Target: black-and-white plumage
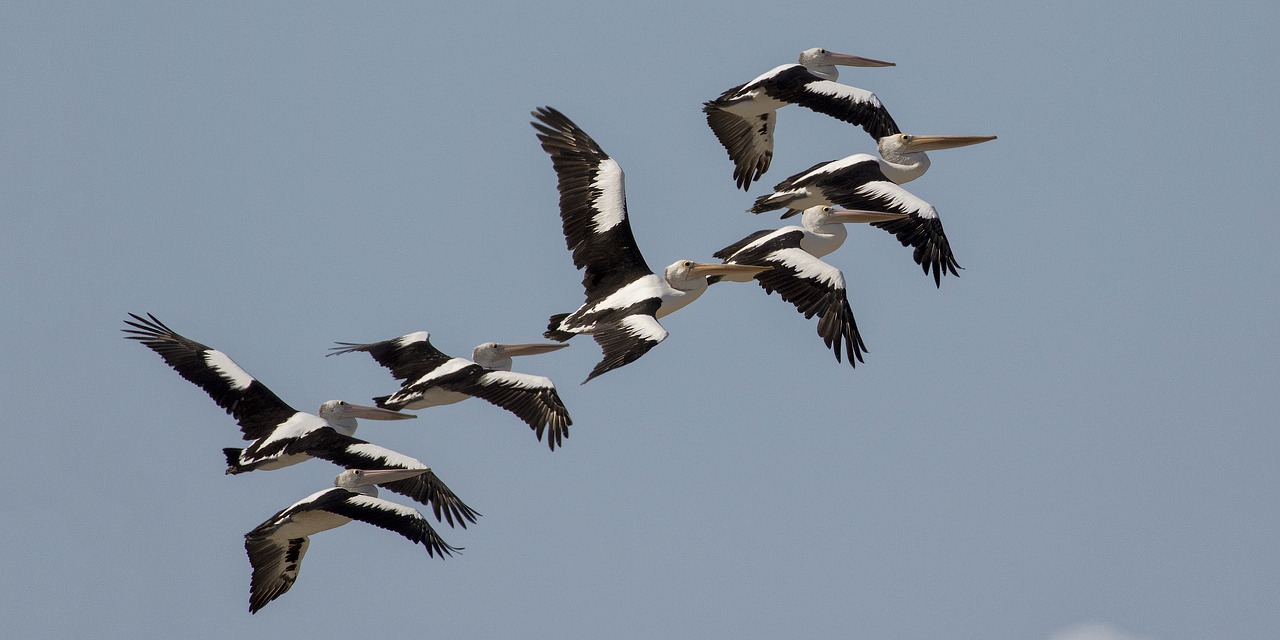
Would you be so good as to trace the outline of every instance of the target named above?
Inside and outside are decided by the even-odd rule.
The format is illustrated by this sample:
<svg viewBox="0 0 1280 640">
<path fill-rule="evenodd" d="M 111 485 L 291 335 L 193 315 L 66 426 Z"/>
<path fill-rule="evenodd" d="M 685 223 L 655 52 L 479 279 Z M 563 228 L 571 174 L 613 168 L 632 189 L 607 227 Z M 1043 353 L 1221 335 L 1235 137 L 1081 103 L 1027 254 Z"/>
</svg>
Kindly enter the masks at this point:
<svg viewBox="0 0 1280 640">
<path fill-rule="evenodd" d="M 124 321 L 132 328 L 123 330 L 129 339 L 137 340 L 159 354 L 179 375 L 202 389 L 239 424 L 244 439 L 252 442 L 246 448 L 224 448 L 229 474 L 282 468 L 313 458 L 324 459 L 347 468 L 380 469 L 391 467 L 423 471 L 406 479 L 385 484 L 388 489 L 431 506 L 438 519 L 465 527 L 467 521 L 474 522 L 478 514 L 463 502 L 421 461 L 353 437 L 359 417 L 375 419 L 403 419 L 415 416 L 387 410 L 351 404 L 341 400 L 331 400 L 322 404 L 318 416 L 292 408 L 223 353 L 176 333 L 150 314 L 146 318 L 130 313 L 133 320 Z"/>
<path fill-rule="evenodd" d="M 650 270 L 636 244 L 627 216 L 623 171 L 592 138 L 560 112 L 547 106 L 533 112 L 535 128 L 543 149 L 550 155 L 558 180 L 562 228 L 575 265 L 584 271 L 585 304 L 574 312 L 552 316 L 544 336 L 562 342 L 577 334 L 590 333 L 603 350 L 603 357 L 584 382 L 636 360 L 668 336 L 657 320 L 689 304 L 706 290 L 708 275 L 753 274 L 767 267 L 703 263 L 681 260 L 666 267 L 660 275 Z"/>
<path fill-rule="evenodd" d="M 786 226 L 779 229 L 759 231 L 717 252 L 714 256 L 730 263 L 766 264 L 773 267 L 753 277 L 769 293 L 776 292 L 807 318 L 818 317 L 817 332 L 833 351 L 837 362 L 841 360 L 843 350 L 851 367 L 862 361 L 866 347 L 859 333 L 848 300 L 843 272 L 819 259 L 839 248 L 847 238 L 846 223 L 867 223 L 898 218 L 903 215 L 843 210 L 824 205 L 805 209 L 800 226 Z"/>
<path fill-rule="evenodd" d="M 750 212 L 757 213 L 788 208 L 785 218 L 811 207 L 832 204 L 850 209 L 906 215 L 896 219 L 870 223 L 895 235 L 902 244 L 914 248 L 913 257 L 927 275 L 932 272 L 936 286 L 940 286 L 940 279 L 947 272 L 958 276 L 958 266 L 935 208 L 886 177 L 875 157 L 865 154 L 855 154 L 839 160 L 820 163 L 777 184 L 773 193 L 757 198 Z"/>
<path fill-rule="evenodd" d="M 402 481 L 427 470 L 366 470 L 354 469 L 345 471 L 336 477 L 333 488 L 317 492 L 280 511 L 245 535 L 245 547 L 252 568 L 249 603 L 250 612 L 254 613 L 289 590 L 296 580 L 302 560 L 308 549 L 311 535 L 341 526 L 353 520 L 364 522 L 399 534 L 414 543 L 423 545 L 430 556 L 442 558 L 460 550 L 444 542 L 422 515 L 415 510 L 377 497 L 376 484 Z"/>
<path fill-rule="evenodd" d="M 513 413 L 532 428 L 540 442 L 547 431 L 547 444 L 552 449 L 562 444 L 572 421 L 551 380 L 545 377 L 510 371 L 513 357 L 543 353 L 563 348 L 565 344 L 505 344 L 490 342 L 475 347 L 471 360 L 449 356 L 431 345 L 428 332 L 415 332 L 395 339 L 366 344 L 340 343 L 330 355 L 360 351 L 368 353 L 397 379 L 403 381 L 401 388 L 393 394 L 373 398 L 379 407 L 395 410 L 418 409 L 454 403 L 473 397 L 481 398 Z"/>
<path fill-rule="evenodd" d="M 772 158 L 776 111 L 789 104 L 796 104 L 861 127 L 876 141 L 901 131 L 874 93 L 836 82 L 838 75 L 837 65 L 868 67 L 891 66 L 895 63 L 831 52 L 816 47 L 801 53 L 797 64 L 781 65 L 744 84 L 729 89 L 716 99 L 705 103 L 703 108 L 708 124 L 735 164 L 733 176 L 738 186 L 745 190 L 768 170 Z"/>
</svg>

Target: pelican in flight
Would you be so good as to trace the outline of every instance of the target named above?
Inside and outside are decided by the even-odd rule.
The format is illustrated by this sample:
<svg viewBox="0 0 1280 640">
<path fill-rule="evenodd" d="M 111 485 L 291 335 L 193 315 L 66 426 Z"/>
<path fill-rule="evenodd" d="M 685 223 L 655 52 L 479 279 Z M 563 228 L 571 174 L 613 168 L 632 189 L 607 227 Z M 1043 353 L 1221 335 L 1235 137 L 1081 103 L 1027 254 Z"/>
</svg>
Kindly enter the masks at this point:
<svg viewBox="0 0 1280 640">
<path fill-rule="evenodd" d="M 244 439 L 252 442 L 245 449 L 227 448 L 223 450 L 228 463 L 227 474 L 237 474 L 260 469 L 271 470 L 293 465 L 311 458 L 321 458 L 347 468 L 376 469 L 392 467 L 418 471 L 413 476 L 384 485 L 390 490 L 431 506 L 437 518 L 453 526 L 455 521 L 465 528 L 467 521 L 475 522 L 476 512 L 464 503 L 423 463 L 415 459 L 353 437 L 358 419 L 397 420 L 417 417 L 389 410 L 352 404 L 341 400 L 331 400 L 322 404 L 318 416 L 292 408 L 223 353 L 176 333 L 150 314 L 146 318 L 130 313 L 133 320 L 124 321 L 132 328 L 123 330 L 129 339 L 137 340 L 154 351 L 182 377 L 202 389 L 239 424 Z"/>
<path fill-rule="evenodd" d="M 768 264 L 774 268 L 754 275 L 754 279 L 769 293 L 778 292 L 784 301 L 792 303 L 806 318 L 818 317 L 817 333 L 834 352 L 837 362 L 841 361 L 842 345 L 851 367 L 862 361 L 866 347 L 859 333 L 847 298 L 844 276 L 840 270 L 819 259 L 838 249 L 847 237 L 846 223 L 868 223 L 902 219 L 906 214 L 844 210 L 825 205 L 806 208 L 801 219 L 801 226 L 786 226 L 776 230 L 759 231 L 713 254 L 728 263 Z M 723 279 L 748 280 L 741 276 L 728 276 Z"/>
<path fill-rule="evenodd" d="M 801 52 L 798 64 L 781 65 L 747 83 L 727 90 L 717 99 L 704 103 L 703 109 L 710 127 L 735 165 L 733 177 L 740 188 L 746 190 L 768 170 L 772 157 L 776 110 L 789 104 L 796 104 L 860 127 L 876 141 L 886 175 L 899 184 L 915 179 L 928 170 L 929 162 L 926 151 L 966 146 L 990 140 L 996 136 L 930 136 L 904 134 L 874 93 L 837 82 L 839 66 L 884 67 L 895 63 L 830 52 L 818 47 Z"/>
<path fill-rule="evenodd" d="M 773 193 L 758 197 L 749 211 L 759 213 L 780 209 L 788 209 L 782 217 L 787 218 L 811 207 L 835 204 L 849 209 L 905 215 L 869 224 L 894 234 L 903 245 L 914 248 L 913 257 L 927 276 L 931 271 L 936 285 L 940 287 L 940 279 L 947 271 L 958 277 L 958 266 L 935 208 L 886 177 L 877 158 L 866 154 L 855 154 L 840 160 L 818 164 L 779 183 Z"/>
<path fill-rule="evenodd" d="M 545 377 L 512 372 L 513 357 L 545 353 L 563 348 L 567 344 L 505 344 L 489 342 L 476 346 L 470 360 L 448 356 L 430 344 L 428 333 L 419 331 L 390 340 L 366 344 L 340 343 L 328 356 L 359 351 L 368 352 L 376 362 L 390 370 L 396 379 L 404 382 L 394 394 L 373 398 L 379 407 L 392 410 L 417 409 L 456 403 L 471 397 L 482 398 L 515 414 L 533 429 L 540 442 L 548 429 L 547 444 L 553 451 L 567 435 L 572 421 L 551 380 Z"/>
<path fill-rule="evenodd" d="M 592 138 L 560 112 L 550 107 L 534 110 L 534 127 L 543 149 L 550 155 L 558 180 L 563 231 L 576 267 L 585 271 L 583 280 L 586 302 L 577 311 L 551 316 L 545 338 L 563 342 L 577 334 L 590 333 L 603 350 L 603 358 L 591 371 L 584 384 L 599 375 L 635 361 L 669 335 L 657 320 L 687 305 L 706 291 L 709 276 L 754 275 L 768 266 L 701 263 L 681 259 L 655 274 L 648 266 L 636 245 L 627 216 L 622 169 Z"/>
<path fill-rule="evenodd" d="M 430 556 L 443 558 L 461 549 L 445 543 L 422 515 L 415 510 L 377 497 L 376 484 L 403 481 L 429 471 L 425 469 L 349 469 L 338 475 L 332 488 L 317 492 L 280 511 L 245 535 L 245 547 L 252 569 L 249 603 L 250 612 L 254 613 L 289 590 L 296 580 L 302 560 L 308 549 L 311 535 L 358 520 L 399 534 L 414 543 L 423 545 Z"/>
</svg>

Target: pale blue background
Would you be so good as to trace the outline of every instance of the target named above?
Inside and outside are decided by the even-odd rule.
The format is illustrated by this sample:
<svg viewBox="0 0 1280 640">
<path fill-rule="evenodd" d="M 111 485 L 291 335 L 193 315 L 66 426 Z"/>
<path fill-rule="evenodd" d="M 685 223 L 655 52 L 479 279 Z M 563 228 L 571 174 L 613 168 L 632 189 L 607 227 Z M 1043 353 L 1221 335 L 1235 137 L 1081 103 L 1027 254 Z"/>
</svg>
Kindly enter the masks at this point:
<svg viewBox="0 0 1280 640">
<path fill-rule="evenodd" d="M 1280 457 L 1276 217 L 1277 9 L 1275 3 L 719 2 L 692 8 L 684 0 L 436 7 L 423 3 L 6 3 L 0 6 L 0 278 L 5 306 L 0 378 L 6 422 L 1 622 L 14 637 L 785 638 L 963 638 L 1043 640 L 1085 623 L 1151 640 L 1280 638 Z M 226 478 L 220 448 L 239 444 L 237 427 L 204 394 L 119 333 L 126 312 L 152 312 L 180 332 L 224 351 L 296 407 L 310 411 L 331 397 L 363 402 L 396 386 L 366 357 L 323 358 L 332 341 L 371 341 L 427 329 L 440 349 L 463 356 L 479 341 L 535 341 L 549 316 L 581 303 L 580 279 L 560 236 L 554 174 L 527 121 L 533 107 L 552 104 L 574 119 L 626 168 L 634 232 L 652 266 L 710 253 L 777 220 L 743 213 L 765 187 L 815 162 L 873 150 L 862 131 L 798 108 L 781 112 L 774 168 L 750 195 L 734 189 L 729 161 L 705 125 L 699 104 L 813 46 L 895 61 L 896 69 L 846 69 L 841 80 L 876 92 L 910 133 L 998 134 L 995 143 L 933 154 L 933 170 L 907 187 L 939 208 L 963 272 L 936 289 L 887 233 L 859 228 L 830 262 L 843 269 L 870 354 L 856 370 L 835 363 L 807 320 L 754 286 L 722 285 L 664 323 L 672 336 L 639 362 L 578 387 L 600 352 L 589 339 L 517 366 L 555 379 L 576 423 L 564 448 L 550 454 L 515 418 L 478 400 L 423 412 L 415 423 L 365 423 L 360 436 L 427 461 L 483 518 L 471 528 L 441 531 L 465 554 L 442 562 L 389 533 L 356 524 L 315 537 L 295 589 L 251 617 L 242 535 L 277 510 L 330 483 L 338 468 L 323 463 Z"/>
</svg>

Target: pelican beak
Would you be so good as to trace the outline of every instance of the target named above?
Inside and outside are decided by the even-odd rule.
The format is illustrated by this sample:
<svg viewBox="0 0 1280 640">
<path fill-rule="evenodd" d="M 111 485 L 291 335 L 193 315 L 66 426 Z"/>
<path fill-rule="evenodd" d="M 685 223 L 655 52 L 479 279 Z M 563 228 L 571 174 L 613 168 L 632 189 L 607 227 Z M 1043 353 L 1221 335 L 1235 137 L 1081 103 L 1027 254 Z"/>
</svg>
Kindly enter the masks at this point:
<svg viewBox="0 0 1280 640">
<path fill-rule="evenodd" d="M 417 469 L 385 469 L 363 470 L 362 475 L 367 483 L 380 484 L 411 478 L 426 473 L 431 472 L 431 468 L 421 468 Z"/>
<path fill-rule="evenodd" d="M 973 145 L 996 139 L 998 136 L 955 136 L 933 135 L 912 136 L 910 141 L 905 145 L 906 149 L 913 152 L 939 150 Z"/>
<path fill-rule="evenodd" d="M 396 411 L 374 407 L 352 404 L 348 403 L 346 415 L 350 417 L 378 420 L 394 420 L 413 419 L 417 417 L 416 415 L 403 413 Z"/>
<path fill-rule="evenodd" d="M 753 276 L 772 267 L 767 265 L 747 265 L 728 263 L 695 263 L 690 270 L 690 275 L 697 276 L 723 276 L 740 275 Z"/>
<path fill-rule="evenodd" d="M 881 222 L 906 218 L 909 214 L 880 212 L 863 210 L 833 209 L 827 216 L 827 220 L 831 222 L 842 223 L 866 223 Z"/>
<path fill-rule="evenodd" d="M 834 65 L 865 67 L 877 67 L 896 66 L 895 63 L 840 53 L 828 52 L 825 57 L 826 63 Z"/>
<path fill-rule="evenodd" d="M 499 348 L 502 354 L 506 356 L 519 356 L 536 355 L 555 351 L 570 345 L 567 343 L 526 343 L 524 344 L 500 344 Z"/>
</svg>

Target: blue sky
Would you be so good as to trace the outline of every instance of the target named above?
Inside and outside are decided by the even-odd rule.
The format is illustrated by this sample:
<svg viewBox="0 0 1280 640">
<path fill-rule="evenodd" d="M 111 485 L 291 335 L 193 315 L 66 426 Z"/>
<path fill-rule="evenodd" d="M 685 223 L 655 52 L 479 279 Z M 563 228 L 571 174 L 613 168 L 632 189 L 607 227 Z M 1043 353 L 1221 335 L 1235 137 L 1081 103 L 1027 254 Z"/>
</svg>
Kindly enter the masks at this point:
<svg viewBox="0 0 1280 640">
<path fill-rule="evenodd" d="M 748 3 L 572 3 L 444 10 L 413 4 L 6 3 L 0 10 L 0 271 L 9 308 L 0 378 L 10 416 L 10 510 L 0 523 L 5 549 L 0 619 L 25 638 L 124 634 L 196 638 L 353 633 L 474 638 L 832 637 L 1147 640 L 1275 638 L 1280 633 L 1278 368 L 1277 223 L 1274 208 L 1277 9 L 1271 4 L 808 3 Z M 329 484 L 339 469 L 321 462 L 227 478 L 220 449 L 240 442 L 235 424 L 204 395 L 118 331 L 127 312 L 152 312 L 179 332 L 220 349 L 300 410 L 336 397 L 362 403 L 395 387 L 368 357 L 323 358 L 334 341 L 374 341 L 426 329 L 440 349 L 461 356 L 482 341 L 533 342 L 550 316 L 581 303 L 580 280 L 560 235 L 554 174 L 528 123 L 531 109 L 550 104 L 576 120 L 626 169 L 632 228 L 651 266 L 699 258 L 778 220 L 743 212 L 768 185 L 816 162 L 873 150 L 863 132 L 802 109 L 781 111 L 773 168 L 750 194 L 734 189 L 730 164 L 703 121 L 700 104 L 813 46 L 893 61 L 894 69 L 846 69 L 840 81 L 875 91 L 907 132 L 999 135 L 987 145 L 934 153 L 931 172 L 906 187 L 938 208 L 963 271 L 936 289 L 887 233 L 859 228 L 828 261 L 843 270 L 869 355 L 857 370 L 835 363 L 806 319 L 752 285 L 722 285 L 663 323 L 672 335 L 640 361 L 579 387 L 600 352 L 588 339 L 516 366 L 555 379 L 575 421 L 564 449 L 549 453 L 517 419 L 479 400 L 423 411 L 415 422 L 363 424 L 358 436 L 423 460 L 484 517 L 469 529 L 441 530 L 464 554 L 442 562 L 389 533 L 356 523 L 315 537 L 295 588 L 255 616 L 247 614 L 248 567 L 241 536 L 279 509 Z"/>
</svg>

